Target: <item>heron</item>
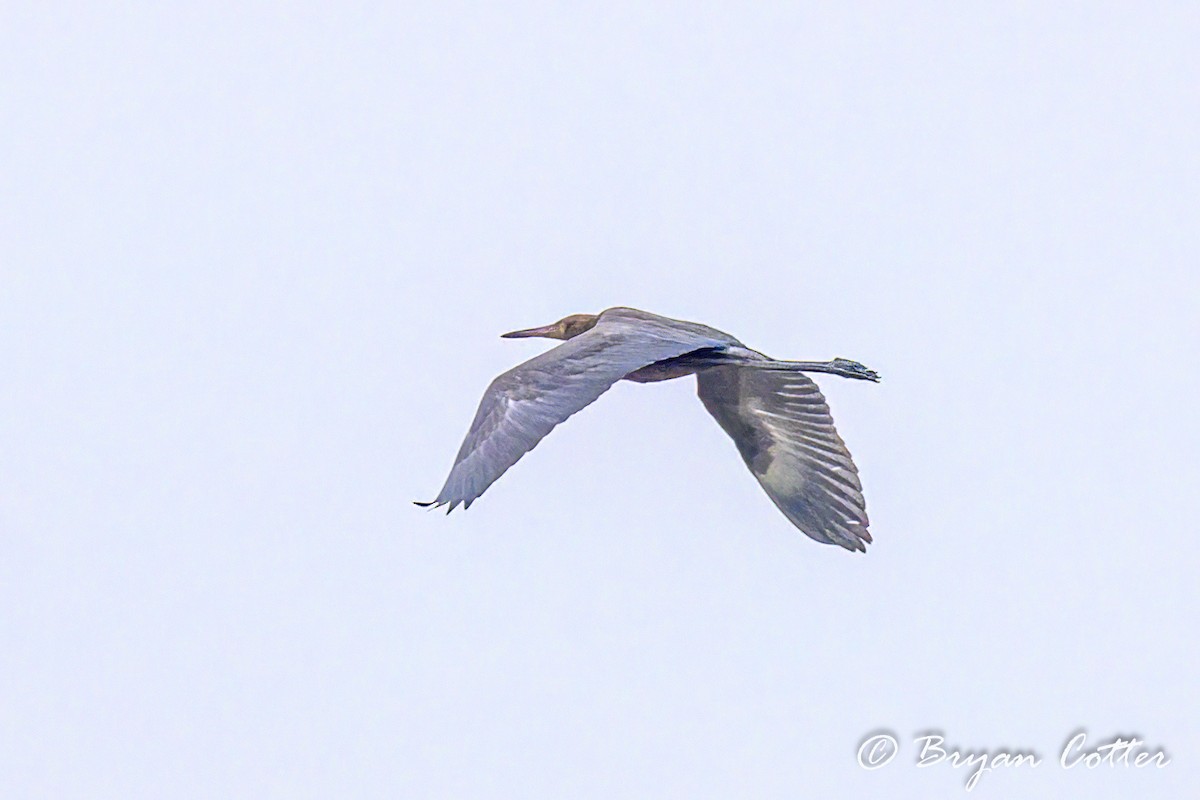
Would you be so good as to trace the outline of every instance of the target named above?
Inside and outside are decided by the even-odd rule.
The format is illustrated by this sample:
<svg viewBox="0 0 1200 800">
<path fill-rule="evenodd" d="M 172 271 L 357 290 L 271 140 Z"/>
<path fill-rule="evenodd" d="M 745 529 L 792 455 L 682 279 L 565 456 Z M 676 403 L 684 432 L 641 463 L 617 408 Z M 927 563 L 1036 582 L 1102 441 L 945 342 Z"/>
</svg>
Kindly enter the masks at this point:
<svg viewBox="0 0 1200 800">
<path fill-rule="evenodd" d="M 486 390 L 444 485 L 434 501 L 415 503 L 427 507 L 468 508 L 502 475 L 558 425 L 594 401 L 620 380 L 649 383 L 696 375 L 699 400 L 735 444 L 746 465 L 775 505 L 795 527 L 816 541 L 862 552 L 872 540 L 857 467 L 836 429 L 824 396 L 807 373 L 823 373 L 878 383 L 879 375 L 856 361 L 840 358 L 822 362 L 776 360 L 748 347 L 733 336 L 711 327 L 626 307 L 614 307 L 597 314 L 571 314 L 551 324 L 502 334 L 507 339 L 538 337 L 559 340 L 563 343 L 497 376 Z"/>
</svg>

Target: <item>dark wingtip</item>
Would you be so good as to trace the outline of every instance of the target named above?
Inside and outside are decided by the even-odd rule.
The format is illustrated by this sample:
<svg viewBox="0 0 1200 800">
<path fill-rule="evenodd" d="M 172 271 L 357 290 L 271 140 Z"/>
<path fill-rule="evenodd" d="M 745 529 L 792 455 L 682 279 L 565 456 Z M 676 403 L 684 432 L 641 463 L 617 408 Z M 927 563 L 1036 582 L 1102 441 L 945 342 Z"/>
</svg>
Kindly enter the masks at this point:
<svg viewBox="0 0 1200 800">
<path fill-rule="evenodd" d="M 856 532 L 858 537 L 858 540 L 856 549 L 860 552 L 865 554 L 867 551 L 867 545 L 873 542 L 872 536 L 866 528 L 862 528 Z"/>
<path fill-rule="evenodd" d="M 851 529 L 851 537 L 847 537 L 847 540 L 835 542 L 842 547 L 854 553 L 866 553 L 868 544 L 872 543 L 872 538 L 869 532 L 864 528 L 857 528 Z"/>
<path fill-rule="evenodd" d="M 434 505 L 436 501 L 420 502 L 422 501 L 413 501 L 414 505 L 421 507 L 429 507 Z"/>
</svg>

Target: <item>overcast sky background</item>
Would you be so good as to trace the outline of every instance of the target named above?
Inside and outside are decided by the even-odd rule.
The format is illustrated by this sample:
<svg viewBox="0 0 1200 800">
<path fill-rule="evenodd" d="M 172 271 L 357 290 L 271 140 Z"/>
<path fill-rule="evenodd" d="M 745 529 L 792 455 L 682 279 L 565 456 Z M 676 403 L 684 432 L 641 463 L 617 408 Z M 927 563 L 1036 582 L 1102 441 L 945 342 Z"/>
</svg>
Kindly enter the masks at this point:
<svg viewBox="0 0 1200 800">
<path fill-rule="evenodd" d="M 914 768 L 913 735 L 934 728 L 963 749 L 1034 749 L 1043 766 L 984 776 L 972 797 L 1183 797 L 1199 780 L 1196 509 L 1200 379 L 1200 14 L 1194 4 L 667 4 L 6 4 L 0 18 L 0 261 L 0 795 L 17 798 L 364 797 L 497 798 L 962 796 L 965 770 Z M 810 542 L 774 509 L 694 395 L 694 381 L 619 386 L 552 434 L 466 513 L 424 513 L 409 503 L 436 495 L 488 381 L 549 343 L 500 341 L 497 334 L 616 304 L 709 323 L 778 358 L 855 358 L 884 374 L 882 385 L 819 379 L 862 473 L 875 542 L 865 556 Z M 1135 733 L 1173 758 L 1166 770 L 1060 770 L 1057 753 L 1080 727 L 1097 742 Z M 875 773 L 856 765 L 858 742 L 880 728 L 901 738 L 900 758 Z"/>
</svg>

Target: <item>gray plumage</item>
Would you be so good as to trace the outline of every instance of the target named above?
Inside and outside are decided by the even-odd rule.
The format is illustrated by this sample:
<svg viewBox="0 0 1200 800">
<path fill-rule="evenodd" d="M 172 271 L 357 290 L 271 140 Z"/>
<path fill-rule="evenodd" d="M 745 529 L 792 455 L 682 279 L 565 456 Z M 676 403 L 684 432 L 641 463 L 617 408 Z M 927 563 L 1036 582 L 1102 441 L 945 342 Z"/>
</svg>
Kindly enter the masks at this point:
<svg viewBox="0 0 1200 800">
<path fill-rule="evenodd" d="M 630 308 L 613 308 L 596 315 L 572 315 L 551 325 L 504 334 L 505 338 L 544 337 L 566 340 L 562 344 L 498 376 L 487 389 L 445 484 L 434 501 L 418 504 L 466 508 L 557 425 L 591 403 L 620 379 L 649 383 L 696 373 L 700 400 L 735 443 L 748 468 L 789 521 L 814 540 L 862 551 L 871 540 L 858 471 L 836 430 L 821 392 L 804 371 L 823 372 L 878 382 L 878 375 L 856 362 L 840 359 L 827 362 L 778 361 L 748 348 L 732 336 L 704 325 L 667 318 Z"/>
</svg>

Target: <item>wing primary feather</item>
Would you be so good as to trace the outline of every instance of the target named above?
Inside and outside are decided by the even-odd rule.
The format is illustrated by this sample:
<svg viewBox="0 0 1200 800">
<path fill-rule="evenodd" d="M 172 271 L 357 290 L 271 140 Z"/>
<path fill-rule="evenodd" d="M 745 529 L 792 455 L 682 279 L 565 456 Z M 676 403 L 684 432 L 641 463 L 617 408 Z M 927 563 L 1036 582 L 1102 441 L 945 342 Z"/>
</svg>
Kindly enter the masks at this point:
<svg viewBox="0 0 1200 800">
<path fill-rule="evenodd" d="M 557 426 L 594 401 L 620 379 L 642 367 L 699 350 L 714 351 L 741 345 L 736 339 L 710 328 L 625 309 L 612 309 L 601 314 L 596 326 L 498 376 L 488 387 L 444 485 L 433 504 L 467 508 L 503 474 Z"/>
<path fill-rule="evenodd" d="M 796 373 L 758 368 L 752 364 L 714 367 L 698 374 L 698 395 L 707 409 L 737 445 L 745 463 L 770 498 L 792 524 L 814 540 L 861 552 L 871 540 L 866 510 L 856 465 L 835 427 L 824 397 L 812 379 Z"/>
</svg>

